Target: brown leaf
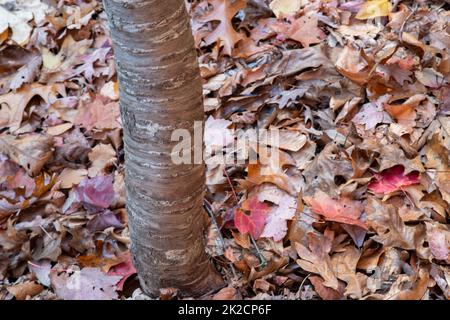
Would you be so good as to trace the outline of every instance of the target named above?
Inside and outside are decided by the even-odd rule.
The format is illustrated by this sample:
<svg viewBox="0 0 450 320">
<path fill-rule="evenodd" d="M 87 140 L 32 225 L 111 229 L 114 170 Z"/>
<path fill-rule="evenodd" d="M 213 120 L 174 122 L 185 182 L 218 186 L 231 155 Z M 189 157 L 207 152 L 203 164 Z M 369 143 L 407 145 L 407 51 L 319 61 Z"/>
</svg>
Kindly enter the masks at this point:
<svg viewBox="0 0 450 320">
<path fill-rule="evenodd" d="M 106 173 L 106 169 L 114 165 L 117 160 L 116 156 L 116 152 L 110 144 L 105 144 L 99 143 L 101 144 L 96 145 L 89 154 L 89 160 L 91 161 L 91 165 L 88 170 L 88 177 L 94 177 L 98 175 L 102 175 Z"/>
<path fill-rule="evenodd" d="M 32 297 L 40 293 L 44 288 L 40 285 L 30 281 L 10 286 L 7 287 L 8 292 L 9 292 L 13 295 L 14 295 L 17 300 L 24 300 L 28 297 Z"/>
<path fill-rule="evenodd" d="M 225 0 L 209 0 L 208 2 L 213 6 L 213 10 L 200 18 L 201 22 L 220 21 L 220 23 L 215 30 L 205 37 L 204 40 L 206 45 L 210 45 L 216 42 L 223 46 L 223 53 L 230 56 L 237 42 L 244 38 L 243 34 L 236 32 L 232 24 L 233 17 L 242 9 L 246 6 L 246 1 L 241 0 L 237 0 L 233 2 Z"/>
<path fill-rule="evenodd" d="M 52 145 L 52 137 L 48 135 L 36 133 L 31 133 L 19 136 L 5 135 L 0 136 L 0 151 L 5 153 L 9 156 L 11 160 L 22 166 L 30 175 L 36 175 L 49 160 L 53 154 Z"/>
<path fill-rule="evenodd" d="M 47 103 L 55 101 L 57 94 L 65 95 L 65 88 L 63 84 L 46 85 L 46 86 L 36 83 L 31 84 L 33 85 L 27 85 L 16 91 L 0 96 L 0 106 L 4 104 L 5 106 L 1 108 L 0 129 L 8 127 L 11 132 L 13 132 L 20 128 L 26 107 L 30 101 L 35 96 L 39 96 Z"/>
<path fill-rule="evenodd" d="M 363 296 L 365 283 L 361 283 L 360 278 L 356 273 L 356 270 L 361 253 L 359 250 L 352 245 L 344 247 L 343 252 L 339 252 L 334 254 L 331 259 L 331 263 L 337 278 L 346 282 L 347 286 L 345 290 L 345 295 L 354 298 L 359 299 Z"/>
<path fill-rule="evenodd" d="M 95 129 L 100 130 L 120 128 L 120 124 L 119 120 L 120 116 L 119 106 L 117 102 L 110 102 L 105 104 L 102 98 L 96 97 L 96 99 L 90 102 L 79 107 L 77 116 L 75 120 L 75 124 L 81 126 L 85 128 L 89 131 Z"/>
<path fill-rule="evenodd" d="M 211 298 L 213 300 L 238 300 L 240 299 L 240 295 L 238 291 L 234 288 L 232 287 L 227 287 L 222 289 Z"/>
<path fill-rule="evenodd" d="M 300 259 L 297 260 L 297 264 L 306 271 L 318 274 L 324 279 L 323 285 L 336 290 L 338 289 L 338 281 L 334 273 L 329 254 L 331 249 L 331 239 L 327 236 L 319 238 L 319 236 L 313 233 L 308 233 L 308 248 L 299 243 L 295 243 L 295 247 Z"/>
<path fill-rule="evenodd" d="M 425 235 L 424 225 L 412 226 L 406 226 L 397 212 L 396 208 L 392 205 L 382 202 L 376 198 L 370 197 L 366 209 L 368 226 L 374 230 L 378 235 L 371 238 L 387 247 L 398 247 L 407 250 L 414 250 L 423 243 Z"/>
<path fill-rule="evenodd" d="M 324 300 L 339 300 L 343 298 L 344 285 L 340 282 L 339 281 L 339 286 L 337 290 L 327 287 L 323 285 L 324 280 L 319 276 L 311 276 L 309 279 L 313 285 L 315 290 L 320 297 Z"/>
<path fill-rule="evenodd" d="M 304 195 L 309 196 L 313 196 L 318 188 L 319 189 L 331 196 L 339 196 L 338 187 L 335 182 L 335 178 L 339 176 L 348 180 L 353 177 L 353 169 L 351 161 L 346 158 L 344 154 L 338 152 L 337 146 L 333 143 L 329 143 L 305 170 L 303 173 L 306 181 L 306 187 L 304 190 Z"/>
<path fill-rule="evenodd" d="M 293 195 L 297 194 L 297 189 L 292 178 L 284 172 L 283 168 L 286 166 L 295 165 L 295 163 L 291 157 L 286 153 L 280 150 L 273 148 L 271 152 L 269 149 L 261 149 L 264 147 L 260 147 L 259 158 L 259 164 L 249 164 L 247 180 L 252 183 L 259 185 L 263 183 L 272 183 L 284 190 Z M 279 162 L 277 159 L 277 153 L 279 153 Z"/>
</svg>

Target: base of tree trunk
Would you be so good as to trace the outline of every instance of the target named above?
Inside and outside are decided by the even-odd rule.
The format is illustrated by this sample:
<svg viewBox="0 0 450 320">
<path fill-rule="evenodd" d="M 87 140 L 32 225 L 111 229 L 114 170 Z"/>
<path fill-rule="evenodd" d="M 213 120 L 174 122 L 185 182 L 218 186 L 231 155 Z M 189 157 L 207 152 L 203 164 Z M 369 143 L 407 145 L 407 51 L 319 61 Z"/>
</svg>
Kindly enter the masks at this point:
<svg viewBox="0 0 450 320">
<path fill-rule="evenodd" d="M 219 272 L 216 271 L 212 264 L 208 261 L 210 265 L 204 275 L 198 279 L 194 282 L 181 287 L 176 288 L 182 296 L 187 297 L 192 297 L 196 298 L 209 293 L 213 293 L 219 290 L 225 286 L 225 282 Z M 142 291 L 147 295 L 154 298 L 158 298 L 161 293 L 160 289 L 159 291 L 153 290 L 154 286 L 146 284 L 145 280 L 140 278 L 139 276 L 139 280 Z"/>
</svg>

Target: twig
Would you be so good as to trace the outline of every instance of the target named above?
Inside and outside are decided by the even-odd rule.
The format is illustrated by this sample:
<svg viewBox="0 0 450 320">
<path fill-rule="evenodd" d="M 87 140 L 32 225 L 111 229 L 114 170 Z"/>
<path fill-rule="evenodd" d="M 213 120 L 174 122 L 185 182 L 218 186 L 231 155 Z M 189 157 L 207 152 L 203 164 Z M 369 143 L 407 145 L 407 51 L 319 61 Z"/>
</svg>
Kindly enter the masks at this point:
<svg viewBox="0 0 450 320">
<path fill-rule="evenodd" d="M 262 266 L 263 268 L 267 265 L 267 261 L 260 251 L 254 238 L 252 237 L 254 236 L 249 235 L 250 238 L 252 242 L 255 247 L 260 261 L 260 265 L 256 266 L 258 267 Z"/>
<path fill-rule="evenodd" d="M 54 241 L 55 240 L 45 229 L 42 225 L 42 224 L 39 225 L 40 227 L 48 237 Z"/>
<path fill-rule="evenodd" d="M 239 200 L 236 193 L 231 181 L 231 180 L 227 172 L 226 173 L 226 169 L 224 167 L 223 171 L 231 188 L 233 195 L 235 199 L 237 205 L 239 202 Z"/>
<path fill-rule="evenodd" d="M 301 293 L 301 291 L 306 280 L 310 277 L 311 273 L 309 273 L 303 280 L 299 288 L 299 292 Z"/>
<path fill-rule="evenodd" d="M 227 248 L 225 242 L 225 241 L 221 233 L 220 228 L 219 228 L 213 212 L 212 210 L 212 206 L 211 205 L 207 199 L 204 199 L 204 205 L 205 209 L 210 217 L 215 227 L 217 228 L 219 237 L 223 252 L 225 252 Z M 236 278 L 237 276 L 237 274 L 232 262 L 230 262 L 228 263 L 232 271 L 234 277 Z"/>
</svg>

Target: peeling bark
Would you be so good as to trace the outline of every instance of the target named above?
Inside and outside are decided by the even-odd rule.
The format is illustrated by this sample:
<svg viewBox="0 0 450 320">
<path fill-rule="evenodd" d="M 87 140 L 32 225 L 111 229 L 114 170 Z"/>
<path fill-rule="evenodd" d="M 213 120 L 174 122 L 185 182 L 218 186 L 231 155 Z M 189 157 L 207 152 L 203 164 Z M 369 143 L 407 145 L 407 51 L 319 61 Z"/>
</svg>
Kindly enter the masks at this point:
<svg viewBox="0 0 450 320">
<path fill-rule="evenodd" d="M 205 181 L 203 164 L 174 164 L 171 160 L 172 149 L 178 143 L 170 141 L 173 129 L 188 129 L 194 137 L 194 121 L 203 121 L 202 90 L 199 70 L 187 12 L 183 0 L 104 0 L 105 10 L 108 15 L 114 47 L 119 78 L 121 114 L 124 134 L 126 173 L 125 183 L 133 259 L 143 290 L 153 296 L 159 295 L 159 288 L 176 287 L 186 294 L 199 295 L 220 285 L 222 281 L 207 258 L 204 249 L 202 207 Z"/>
</svg>

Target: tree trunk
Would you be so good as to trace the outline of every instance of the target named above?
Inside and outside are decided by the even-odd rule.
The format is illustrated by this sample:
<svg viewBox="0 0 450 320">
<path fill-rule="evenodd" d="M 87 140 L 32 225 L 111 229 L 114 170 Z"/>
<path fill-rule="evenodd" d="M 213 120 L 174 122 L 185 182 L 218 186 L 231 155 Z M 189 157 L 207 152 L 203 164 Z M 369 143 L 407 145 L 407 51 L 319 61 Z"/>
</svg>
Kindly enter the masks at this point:
<svg viewBox="0 0 450 320">
<path fill-rule="evenodd" d="M 194 121 L 203 121 L 202 87 L 194 44 L 184 0 L 104 0 L 105 10 L 108 15 L 118 71 L 120 92 L 120 104 L 124 135 L 127 205 L 133 260 L 143 289 L 148 295 L 157 296 L 160 288 L 176 287 L 186 294 L 197 295 L 218 287 L 222 280 L 206 256 L 203 236 L 204 222 L 203 216 L 204 164 L 173 164 L 170 154 L 177 143 L 170 140 L 173 129 L 187 129 L 194 137 Z"/>
</svg>

